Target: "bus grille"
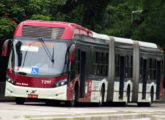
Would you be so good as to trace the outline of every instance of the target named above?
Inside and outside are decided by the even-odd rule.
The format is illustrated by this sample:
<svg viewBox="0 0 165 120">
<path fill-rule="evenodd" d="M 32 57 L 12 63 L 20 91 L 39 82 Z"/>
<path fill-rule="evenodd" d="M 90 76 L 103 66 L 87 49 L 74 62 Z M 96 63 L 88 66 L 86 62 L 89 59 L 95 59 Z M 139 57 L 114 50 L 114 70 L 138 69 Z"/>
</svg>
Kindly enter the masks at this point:
<svg viewBox="0 0 165 120">
<path fill-rule="evenodd" d="M 64 28 L 60 28 L 46 27 L 32 26 L 23 26 L 23 37 L 33 37 L 31 38 L 42 37 L 52 39 L 60 39 L 64 31 Z"/>
</svg>

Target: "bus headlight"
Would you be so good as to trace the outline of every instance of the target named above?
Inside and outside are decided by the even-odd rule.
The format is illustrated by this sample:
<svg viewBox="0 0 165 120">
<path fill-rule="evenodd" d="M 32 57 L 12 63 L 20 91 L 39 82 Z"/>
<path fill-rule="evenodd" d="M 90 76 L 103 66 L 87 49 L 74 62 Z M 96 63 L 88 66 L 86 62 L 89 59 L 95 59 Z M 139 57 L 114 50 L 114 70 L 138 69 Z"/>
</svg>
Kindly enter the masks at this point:
<svg viewBox="0 0 165 120">
<path fill-rule="evenodd" d="M 7 75 L 6 74 L 6 79 L 9 83 L 14 84 L 15 84 L 15 80 L 10 77 Z"/>
<path fill-rule="evenodd" d="M 53 87 L 57 87 L 62 86 L 67 84 L 67 79 L 64 79 L 59 81 L 55 83 L 54 83 Z"/>
</svg>

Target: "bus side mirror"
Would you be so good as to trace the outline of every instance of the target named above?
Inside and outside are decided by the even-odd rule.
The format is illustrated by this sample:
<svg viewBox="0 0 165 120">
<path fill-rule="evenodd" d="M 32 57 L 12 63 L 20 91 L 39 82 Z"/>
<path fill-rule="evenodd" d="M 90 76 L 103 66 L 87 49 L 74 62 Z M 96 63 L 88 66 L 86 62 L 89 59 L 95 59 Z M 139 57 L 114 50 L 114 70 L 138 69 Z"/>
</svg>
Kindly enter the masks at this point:
<svg viewBox="0 0 165 120">
<path fill-rule="evenodd" d="M 75 57 L 75 44 L 72 44 L 69 50 L 69 61 L 72 61 L 70 62 L 74 61 Z"/>
<path fill-rule="evenodd" d="M 11 41 L 12 40 L 8 39 L 4 41 L 6 42 L 3 43 L 2 50 L 2 54 L 1 55 L 5 57 L 7 56 L 8 51 L 9 47 L 8 49 L 9 45 L 9 44 Z"/>
</svg>

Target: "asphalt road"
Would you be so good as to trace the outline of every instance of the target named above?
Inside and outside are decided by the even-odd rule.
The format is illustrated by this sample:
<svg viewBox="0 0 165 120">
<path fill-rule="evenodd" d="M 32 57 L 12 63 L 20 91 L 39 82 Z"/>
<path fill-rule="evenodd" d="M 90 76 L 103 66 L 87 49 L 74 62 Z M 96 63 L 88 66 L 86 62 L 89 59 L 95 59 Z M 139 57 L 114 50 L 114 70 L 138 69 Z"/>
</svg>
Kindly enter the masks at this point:
<svg viewBox="0 0 165 120">
<path fill-rule="evenodd" d="M 96 105 L 86 105 L 84 104 L 77 107 L 69 107 L 62 104 L 63 105 L 46 105 L 45 103 L 37 102 L 28 102 L 23 105 L 16 105 L 15 102 L 0 102 L 0 120 L 165 120 L 165 104 L 161 103 L 156 103 L 154 104 L 150 107 L 139 107 L 138 108 L 136 104 L 131 104 L 125 107 L 108 105 L 108 106 L 99 107 Z"/>
</svg>

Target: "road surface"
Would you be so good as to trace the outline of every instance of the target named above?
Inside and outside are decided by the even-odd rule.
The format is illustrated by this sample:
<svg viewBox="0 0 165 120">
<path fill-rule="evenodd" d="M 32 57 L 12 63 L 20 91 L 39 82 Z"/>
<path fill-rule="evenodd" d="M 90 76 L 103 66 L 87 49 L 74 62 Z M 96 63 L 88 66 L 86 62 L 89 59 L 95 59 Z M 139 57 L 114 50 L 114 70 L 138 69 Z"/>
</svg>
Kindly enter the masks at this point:
<svg viewBox="0 0 165 120">
<path fill-rule="evenodd" d="M 0 102 L 0 120 L 165 120 L 165 104 L 161 103 L 156 103 L 154 104 L 150 107 L 137 107 L 136 104 L 131 104 L 125 107 L 111 106 L 106 106 L 100 107 L 88 105 L 81 105 L 77 107 L 70 107 L 63 105 L 46 105 L 45 103 L 37 102 L 27 102 L 23 105 L 18 105 L 14 103 L 16 102 Z"/>
</svg>

